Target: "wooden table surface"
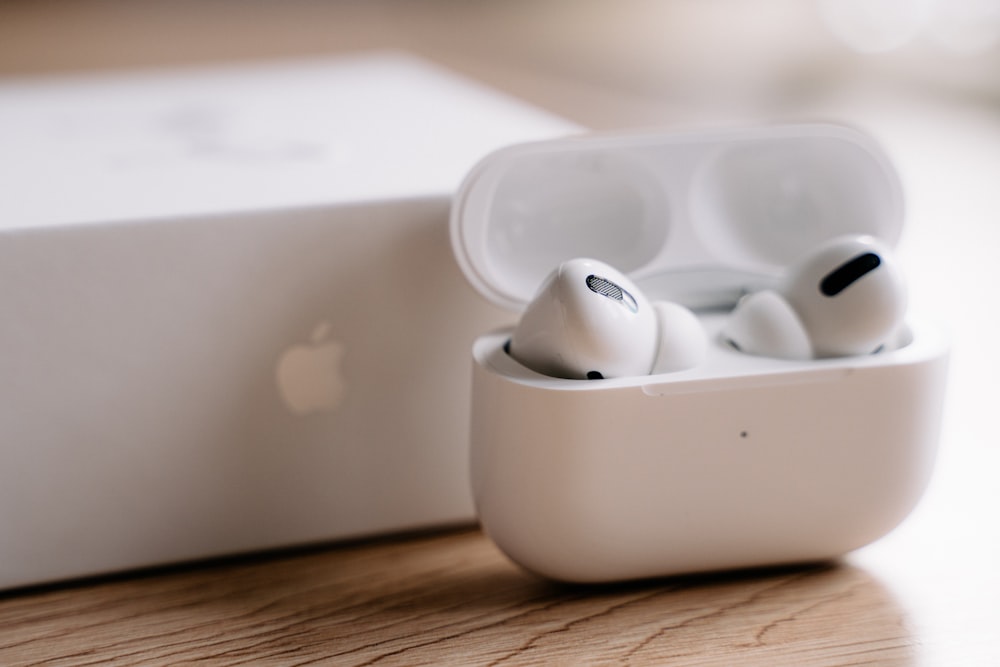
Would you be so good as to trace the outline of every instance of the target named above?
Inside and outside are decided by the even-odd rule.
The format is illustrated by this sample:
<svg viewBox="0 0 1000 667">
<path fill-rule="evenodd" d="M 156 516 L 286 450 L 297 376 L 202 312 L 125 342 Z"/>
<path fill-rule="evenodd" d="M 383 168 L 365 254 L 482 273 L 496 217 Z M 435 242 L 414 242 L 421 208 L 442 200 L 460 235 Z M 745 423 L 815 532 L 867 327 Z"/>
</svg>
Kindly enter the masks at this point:
<svg viewBox="0 0 1000 667">
<path fill-rule="evenodd" d="M 407 49 L 586 125 L 599 128 L 819 116 L 860 124 L 881 139 L 898 164 L 908 195 L 907 231 L 901 247 L 915 305 L 934 309 L 953 332 L 955 344 L 939 461 L 932 484 L 917 510 L 892 534 L 833 565 L 592 587 L 559 586 L 535 578 L 514 567 L 475 529 L 394 537 L 0 593 L 0 665 L 172 664 L 202 661 L 211 664 L 556 664 L 1000 665 L 1000 465 L 995 424 L 1000 357 L 995 333 L 1000 242 L 1000 63 L 996 49 L 977 56 L 954 56 L 918 46 L 895 54 L 864 57 L 850 53 L 824 30 L 811 3 L 771 0 L 759 3 L 611 2 L 464 3 L 440 0 L 323 3 L 67 2 L 0 2 L 0 75 L 27 75 L 340 53 L 387 47 Z"/>
<path fill-rule="evenodd" d="M 525 575 L 504 559 L 480 532 L 464 532 L 385 540 L 296 555 L 214 565 L 14 596 L 0 605 L 0 620 L 5 634 L 0 652 L 6 664 L 172 664 L 202 659 L 227 664 L 274 662 L 299 665 L 326 661 L 357 665 L 470 664 L 548 664 L 584 661 L 669 663 L 690 658 L 698 664 L 733 664 L 733 660 L 775 665 L 881 663 L 904 664 L 915 655 L 914 629 L 903 608 L 888 589 L 860 566 L 839 565 L 593 588 L 560 586 Z"/>
</svg>

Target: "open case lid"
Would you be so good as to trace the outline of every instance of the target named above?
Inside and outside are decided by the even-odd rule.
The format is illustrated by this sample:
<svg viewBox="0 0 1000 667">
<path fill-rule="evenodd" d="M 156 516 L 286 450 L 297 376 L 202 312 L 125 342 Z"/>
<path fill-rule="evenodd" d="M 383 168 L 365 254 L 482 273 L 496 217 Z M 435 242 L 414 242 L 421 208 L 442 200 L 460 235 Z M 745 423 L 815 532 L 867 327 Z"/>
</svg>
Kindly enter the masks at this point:
<svg viewBox="0 0 1000 667">
<path fill-rule="evenodd" d="M 869 234 L 895 246 L 903 225 L 903 197 L 898 175 L 883 152 L 870 137 L 854 129 L 832 125 L 793 125 L 704 132 L 586 136 L 510 146 L 488 155 L 467 176 L 456 197 L 451 216 L 451 234 L 455 255 L 471 284 L 492 303 L 513 310 L 521 310 L 549 272 L 561 262 L 576 257 L 599 258 L 629 275 L 653 299 L 671 299 L 695 308 L 730 305 L 744 292 L 773 285 L 783 268 L 825 240 L 843 234 Z"/>
</svg>

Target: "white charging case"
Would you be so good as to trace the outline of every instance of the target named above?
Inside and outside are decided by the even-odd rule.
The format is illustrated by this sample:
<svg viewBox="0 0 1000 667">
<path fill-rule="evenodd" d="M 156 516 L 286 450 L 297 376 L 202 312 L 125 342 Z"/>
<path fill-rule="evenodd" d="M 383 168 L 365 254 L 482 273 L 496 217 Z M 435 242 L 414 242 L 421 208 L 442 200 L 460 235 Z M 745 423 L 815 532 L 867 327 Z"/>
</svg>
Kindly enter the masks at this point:
<svg viewBox="0 0 1000 667">
<path fill-rule="evenodd" d="M 718 332 L 739 295 L 772 284 L 785 266 L 824 240 L 847 233 L 870 234 L 895 245 L 904 219 L 899 177 L 875 141 L 857 130 L 831 125 L 799 125 L 679 134 L 595 136 L 518 145 L 488 155 L 468 176 L 454 201 L 451 222 L 453 248 L 470 282 L 490 301 L 516 311 L 524 307 L 546 274 L 562 261 L 579 255 L 600 259 L 628 273 L 649 298 L 676 300 L 696 310 L 712 341 L 706 362 L 697 368 L 668 374 L 592 381 L 549 378 L 522 366 L 504 351 L 510 330 L 489 333 L 475 341 L 471 423 L 472 492 L 483 528 L 502 550 L 528 570 L 562 581 L 598 582 L 832 559 L 881 537 L 912 510 L 928 482 L 936 453 L 948 355 L 947 338 L 932 324 L 911 317 L 895 346 L 875 355 L 803 362 L 748 356 L 722 343 Z"/>
</svg>

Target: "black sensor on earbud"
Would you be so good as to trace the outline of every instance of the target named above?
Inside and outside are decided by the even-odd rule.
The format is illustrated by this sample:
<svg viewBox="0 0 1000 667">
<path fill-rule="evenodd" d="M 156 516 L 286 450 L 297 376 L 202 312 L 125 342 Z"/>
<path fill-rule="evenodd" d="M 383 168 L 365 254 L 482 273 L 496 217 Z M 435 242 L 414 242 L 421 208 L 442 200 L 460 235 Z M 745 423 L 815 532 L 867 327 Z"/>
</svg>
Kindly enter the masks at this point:
<svg viewBox="0 0 1000 667">
<path fill-rule="evenodd" d="M 820 284 L 820 290 L 823 295 L 829 297 L 835 296 L 865 275 L 881 265 L 881 258 L 876 253 L 868 252 L 853 258 L 840 266 L 823 278 Z"/>
</svg>

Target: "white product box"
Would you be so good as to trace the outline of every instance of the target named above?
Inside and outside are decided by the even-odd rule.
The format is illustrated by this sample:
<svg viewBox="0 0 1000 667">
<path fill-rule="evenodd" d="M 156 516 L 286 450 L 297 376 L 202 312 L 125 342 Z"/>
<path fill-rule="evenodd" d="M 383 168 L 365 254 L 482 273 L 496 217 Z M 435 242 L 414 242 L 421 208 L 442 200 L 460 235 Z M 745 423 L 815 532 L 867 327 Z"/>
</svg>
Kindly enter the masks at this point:
<svg viewBox="0 0 1000 667">
<path fill-rule="evenodd" d="M 0 81 L 0 588 L 156 564 L 472 520 L 468 473 L 468 348 L 477 333 L 511 319 L 470 290 L 452 255 L 446 224 L 451 196 L 466 171 L 486 152 L 508 143 L 569 133 L 572 125 L 403 55 L 376 54 L 349 59 L 96 77 Z"/>
<path fill-rule="evenodd" d="M 550 270 L 571 257 L 593 257 L 626 272 L 649 298 L 674 300 L 694 308 L 710 342 L 705 361 L 683 371 L 614 379 L 576 380 L 547 377 L 520 364 L 507 351 L 510 329 L 483 334 L 473 347 L 472 480 L 477 510 L 486 531 L 517 563 L 555 579 L 596 582 L 831 559 L 876 539 L 894 528 L 916 504 L 931 474 L 937 448 L 949 345 L 936 325 L 912 315 L 902 326 L 897 339 L 876 354 L 797 361 L 746 355 L 726 344 L 721 332 L 739 296 L 775 284 L 783 269 L 827 239 L 847 234 L 876 236 L 893 245 L 903 226 L 902 193 L 896 172 L 878 146 L 862 132 L 837 126 L 805 124 L 720 131 L 559 139 L 505 148 L 487 157 L 471 172 L 459 192 L 452 215 L 453 245 L 468 279 L 486 298 L 506 307 L 523 309 Z"/>
</svg>

